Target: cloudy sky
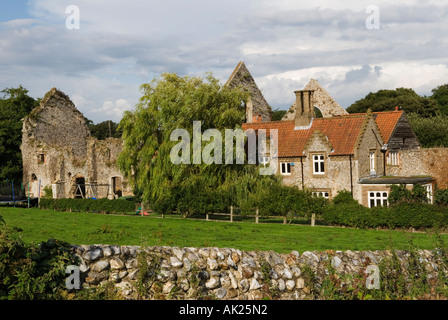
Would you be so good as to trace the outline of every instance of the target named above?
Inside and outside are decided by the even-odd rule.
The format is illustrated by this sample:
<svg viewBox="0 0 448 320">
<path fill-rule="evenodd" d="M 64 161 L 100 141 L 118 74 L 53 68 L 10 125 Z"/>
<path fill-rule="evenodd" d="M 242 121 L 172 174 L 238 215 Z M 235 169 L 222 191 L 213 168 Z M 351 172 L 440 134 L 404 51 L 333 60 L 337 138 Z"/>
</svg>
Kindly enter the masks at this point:
<svg viewBox="0 0 448 320">
<path fill-rule="evenodd" d="M 402 0 L 396 1 L 374 0 L 329 0 L 313 1 L 291 0 L 162 0 L 0 0 L 0 89 L 23 85 L 34 98 L 42 97 L 54 86 L 69 95 L 81 112 L 95 123 L 109 119 L 119 122 L 124 110 L 132 109 L 141 95 L 139 87 L 164 72 L 201 76 L 210 71 L 224 84 L 239 61 L 244 61 L 273 109 L 288 109 L 294 100 L 294 90 L 302 89 L 312 77 L 317 79 L 344 108 L 371 92 L 400 87 L 413 88 L 419 95 L 430 95 L 433 88 L 448 82 L 448 0 Z M 79 10 L 79 29 L 76 24 L 76 11 L 71 10 L 71 4 Z"/>
</svg>

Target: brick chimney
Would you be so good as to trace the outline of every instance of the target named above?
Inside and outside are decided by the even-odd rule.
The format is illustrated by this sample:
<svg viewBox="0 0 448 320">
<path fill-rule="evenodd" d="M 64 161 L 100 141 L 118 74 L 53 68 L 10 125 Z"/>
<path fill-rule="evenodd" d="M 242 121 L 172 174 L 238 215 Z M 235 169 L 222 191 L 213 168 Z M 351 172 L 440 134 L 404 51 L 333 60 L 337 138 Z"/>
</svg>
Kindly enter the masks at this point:
<svg viewBox="0 0 448 320">
<path fill-rule="evenodd" d="M 313 90 L 301 90 L 295 91 L 296 97 L 296 103 L 295 124 L 295 128 L 300 129 L 309 128 L 312 122 L 312 119 L 315 118 L 314 108 L 313 101 Z"/>
</svg>

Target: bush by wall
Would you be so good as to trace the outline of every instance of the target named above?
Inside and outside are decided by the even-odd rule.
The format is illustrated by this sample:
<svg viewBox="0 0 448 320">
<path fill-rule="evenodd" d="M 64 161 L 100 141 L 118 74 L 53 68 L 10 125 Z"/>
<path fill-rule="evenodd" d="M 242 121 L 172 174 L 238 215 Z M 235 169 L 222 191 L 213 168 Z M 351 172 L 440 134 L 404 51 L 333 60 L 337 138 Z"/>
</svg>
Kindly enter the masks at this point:
<svg viewBox="0 0 448 320">
<path fill-rule="evenodd" d="M 105 214 L 114 213 L 121 213 L 132 212 L 136 210 L 136 204 L 132 201 L 121 199 L 110 200 L 106 199 L 96 199 L 98 200 L 90 199 L 48 199 L 42 198 L 39 205 L 41 209 L 52 209 L 58 211 L 92 212 L 107 213 Z"/>
<path fill-rule="evenodd" d="M 418 229 L 448 227 L 448 210 L 441 206 L 436 206 L 421 202 L 410 202 L 402 201 L 389 207 L 382 207 L 368 208 L 361 205 L 356 201 L 352 199 L 346 199 L 343 201 L 337 201 L 337 196 L 324 210 L 322 217 L 325 223 L 360 228 L 375 228 L 379 227 L 390 228 L 413 228 Z"/>
<path fill-rule="evenodd" d="M 65 286 L 65 267 L 79 262 L 70 254 L 70 245 L 66 243 L 56 240 L 49 240 L 38 245 L 28 245 L 24 243 L 15 229 L 3 224 L 0 229 L 0 300 L 7 300 L 54 299 L 61 299 Z"/>
</svg>

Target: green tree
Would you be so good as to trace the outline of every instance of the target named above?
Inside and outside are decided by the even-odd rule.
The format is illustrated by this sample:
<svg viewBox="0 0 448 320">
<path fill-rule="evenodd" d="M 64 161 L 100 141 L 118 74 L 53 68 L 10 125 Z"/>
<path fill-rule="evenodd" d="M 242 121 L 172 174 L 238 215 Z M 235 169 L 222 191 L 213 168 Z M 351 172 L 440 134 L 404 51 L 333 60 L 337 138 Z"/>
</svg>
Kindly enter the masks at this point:
<svg viewBox="0 0 448 320">
<path fill-rule="evenodd" d="M 440 111 L 442 115 L 448 116 L 448 84 L 444 84 L 437 87 L 432 90 L 432 94 L 431 98 L 436 101 L 439 106 Z"/>
<path fill-rule="evenodd" d="M 21 181 L 23 176 L 22 171 L 22 159 L 20 147 L 22 139 L 22 124 L 21 119 L 26 117 L 37 104 L 36 100 L 28 95 L 28 90 L 20 86 L 17 88 L 7 88 L 2 91 L 3 95 L 0 100 L 0 181 L 5 180 Z"/>
<path fill-rule="evenodd" d="M 404 110 L 408 113 L 416 113 L 425 117 L 436 116 L 439 112 L 439 108 L 436 101 L 428 97 L 419 96 L 413 89 L 407 88 L 398 88 L 394 90 L 380 90 L 374 93 L 370 92 L 366 97 L 357 101 L 346 109 L 350 113 L 365 113 L 370 108 L 373 112 L 388 111 L 392 111 L 397 107 L 402 110 Z"/>
<path fill-rule="evenodd" d="M 274 121 L 278 121 L 282 120 L 283 116 L 285 115 L 287 111 L 285 110 L 284 110 L 277 109 L 272 112 L 271 120 Z"/>
<path fill-rule="evenodd" d="M 88 120 L 87 119 L 89 128 L 93 137 L 95 137 L 100 140 L 104 140 L 110 137 L 117 138 L 121 138 L 122 132 L 118 128 L 118 124 L 110 120 L 104 121 L 97 124 L 93 124 L 92 121 Z"/>
<path fill-rule="evenodd" d="M 437 147 L 448 147 L 448 116 L 424 117 L 414 113 L 412 113 L 407 115 L 409 121 L 422 146 L 426 148 Z"/>
<path fill-rule="evenodd" d="M 221 86 L 216 78 L 209 74 L 205 77 L 181 77 L 175 74 L 164 74 L 159 78 L 141 86 L 143 95 L 133 111 L 126 111 L 119 126 L 123 133 L 124 148 L 117 161 L 119 167 L 127 177 L 134 188 L 141 193 L 143 201 L 154 203 L 163 210 L 173 210 L 172 202 L 177 201 L 177 207 L 186 215 L 191 214 L 191 203 L 197 195 L 196 211 L 202 213 L 210 210 L 210 192 L 222 191 L 226 196 L 215 204 L 222 207 L 223 201 L 229 205 L 247 196 L 263 178 L 258 173 L 256 166 L 232 164 L 193 164 L 191 152 L 190 164 L 172 164 L 170 155 L 171 149 L 179 142 L 169 139 L 174 129 L 184 129 L 189 132 L 190 139 L 193 139 L 193 121 L 201 121 L 201 132 L 211 128 L 220 130 L 224 139 L 226 129 L 234 129 L 240 127 L 245 117 L 245 102 L 248 96 L 241 89 Z M 269 176 L 263 179 L 275 179 Z M 203 142 L 204 146 L 210 142 Z M 191 150 L 194 143 L 190 143 Z"/>
</svg>

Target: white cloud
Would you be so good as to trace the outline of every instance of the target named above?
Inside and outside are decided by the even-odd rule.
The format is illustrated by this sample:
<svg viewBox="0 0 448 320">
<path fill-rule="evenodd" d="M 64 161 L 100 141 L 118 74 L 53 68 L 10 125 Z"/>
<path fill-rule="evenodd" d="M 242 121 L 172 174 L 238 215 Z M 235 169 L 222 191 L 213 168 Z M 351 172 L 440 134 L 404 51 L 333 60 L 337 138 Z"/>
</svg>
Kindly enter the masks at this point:
<svg viewBox="0 0 448 320">
<path fill-rule="evenodd" d="M 422 94 L 429 94 L 432 88 L 447 82 L 448 40 L 445 32 L 448 15 L 448 4 L 443 0 L 401 0 L 392 2 L 383 0 L 313 1 L 281 0 L 277 1 L 197 0 L 188 1 L 106 0 L 31 0 L 30 5 L 32 19 L 8 21 L 0 24 L 0 87 L 12 87 L 22 84 L 35 97 L 42 97 L 51 87 L 57 87 L 69 95 L 85 116 L 97 122 L 110 119 L 119 122 L 122 111 L 136 104 L 140 95 L 139 86 L 163 72 L 200 75 L 210 70 L 225 83 L 238 62 L 243 59 L 272 107 L 288 107 L 294 98 L 293 91 L 304 87 L 310 78 L 316 78 L 342 106 L 347 106 L 371 91 L 387 88 L 410 87 Z M 365 29 L 366 7 L 371 4 L 378 6 L 381 14 L 381 30 L 369 30 Z M 66 7 L 74 4 L 80 8 L 81 30 L 69 30 L 65 29 Z"/>
<path fill-rule="evenodd" d="M 128 100 L 124 99 L 118 99 L 114 101 L 105 101 L 102 106 L 101 108 L 95 109 L 91 111 L 91 114 L 100 114 L 116 121 L 117 123 L 122 118 L 124 111 L 129 110 L 130 110 L 132 105 Z"/>
</svg>

